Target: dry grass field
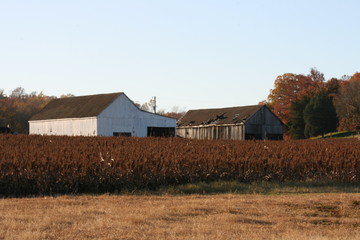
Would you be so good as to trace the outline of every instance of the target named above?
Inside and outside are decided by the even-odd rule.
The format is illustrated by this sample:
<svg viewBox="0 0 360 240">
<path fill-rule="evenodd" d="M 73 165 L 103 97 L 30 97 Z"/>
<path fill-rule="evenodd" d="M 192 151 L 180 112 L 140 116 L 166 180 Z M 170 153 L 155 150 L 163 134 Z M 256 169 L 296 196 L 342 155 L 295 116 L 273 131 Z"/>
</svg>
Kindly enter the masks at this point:
<svg viewBox="0 0 360 240">
<path fill-rule="evenodd" d="M 148 195 L 139 196 L 129 195 L 102 195 L 92 196 L 88 195 L 33 198 L 15 198 L 0 199 L 0 239 L 133 239 L 204 239 L 208 240 L 239 239 L 360 239 L 360 193 L 318 193 L 316 194 L 289 194 L 273 195 L 251 194 L 186 195 L 164 195 L 160 196 Z"/>
</svg>

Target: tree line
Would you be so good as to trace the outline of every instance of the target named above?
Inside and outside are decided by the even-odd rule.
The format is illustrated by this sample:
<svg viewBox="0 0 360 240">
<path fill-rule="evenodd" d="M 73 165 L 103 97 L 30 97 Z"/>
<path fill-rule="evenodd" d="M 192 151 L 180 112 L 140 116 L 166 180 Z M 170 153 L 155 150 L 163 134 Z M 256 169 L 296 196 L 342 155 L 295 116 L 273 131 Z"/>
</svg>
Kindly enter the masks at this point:
<svg viewBox="0 0 360 240">
<path fill-rule="evenodd" d="M 339 79 L 333 78 L 325 81 L 324 74 L 313 67 L 307 75 L 301 74 L 287 73 L 280 75 L 275 79 L 274 88 L 270 90 L 270 93 L 266 101 L 260 102 L 268 105 L 273 111 L 282 121 L 286 127 L 285 138 L 302 139 L 324 134 L 338 130 L 355 131 L 360 131 L 360 73 L 358 72 L 350 76 L 345 75 Z M 0 89 L 0 127 L 9 127 L 14 131 L 19 133 L 28 134 L 29 132 L 28 120 L 36 113 L 40 111 L 48 102 L 57 97 L 53 96 L 47 96 L 41 92 L 32 92 L 28 95 L 23 88 L 18 87 L 6 95 L 4 91 Z M 186 112 L 178 107 L 174 107 L 171 112 L 159 111 L 156 113 L 178 119 Z M 140 108 L 146 111 L 150 111 L 151 107 L 150 103 L 138 104 L 140 103 L 134 103 Z M 60 98 L 75 96 L 71 94 L 60 95 Z"/>
<path fill-rule="evenodd" d="M 26 93 L 24 89 L 19 87 L 11 91 L 9 95 L 5 94 L 4 90 L 0 89 L 0 126 L 10 128 L 13 132 L 22 133 L 26 134 L 29 133 L 29 128 L 28 121 L 32 115 L 40 111 L 50 100 L 56 97 L 47 96 L 42 93 L 32 92 L 30 94 Z"/>
<path fill-rule="evenodd" d="M 351 76 L 344 75 L 341 79 L 333 78 L 326 81 L 323 73 L 319 72 L 316 68 L 312 68 L 308 75 L 300 74 L 286 73 L 277 77 L 274 83 L 274 88 L 270 90 L 266 103 L 283 122 L 287 129 L 285 134 L 287 138 L 298 139 L 308 138 L 336 131 L 360 131 L 360 73 L 358 72 Z"/>
</svg>

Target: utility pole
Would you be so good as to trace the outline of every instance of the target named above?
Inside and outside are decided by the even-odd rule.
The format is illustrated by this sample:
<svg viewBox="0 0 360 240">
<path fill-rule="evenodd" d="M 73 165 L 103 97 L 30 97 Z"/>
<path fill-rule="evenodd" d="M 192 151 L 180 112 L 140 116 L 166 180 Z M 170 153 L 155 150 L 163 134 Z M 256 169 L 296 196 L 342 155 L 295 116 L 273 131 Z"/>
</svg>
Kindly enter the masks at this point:
<svg viewBox="0 0 360 240">
<path fill-rule="evenodd" d="M 156 103 L 156 96 L 154 96 L 151 100 L 151 104 L 153 108 L 154 113 L 156 113 L 156 106 L 157 108 Z"/>
</svg>

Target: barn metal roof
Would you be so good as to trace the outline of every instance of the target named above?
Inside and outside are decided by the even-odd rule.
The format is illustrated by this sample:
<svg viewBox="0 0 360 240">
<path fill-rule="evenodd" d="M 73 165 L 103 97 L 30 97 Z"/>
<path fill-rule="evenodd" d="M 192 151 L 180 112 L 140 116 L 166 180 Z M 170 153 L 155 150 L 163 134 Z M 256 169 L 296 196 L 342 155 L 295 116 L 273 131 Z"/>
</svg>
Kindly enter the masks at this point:
<svg viewBox="0 0 360 240">
<path fill-rule="evenodd" d="M 234 124 L 244 122 L 248 119 L 265 105 L 252 105 L 250 106 L 246 106 L 225 108 L 213 109 L 209 109 L 189 110 L 183 117 L 179 119 L 178 124 L 179 127 L 186 126 L 194 126 L 214 124 Z"/>
<path fill-rule="evenodd" d="M 69 118 L 74 118 L 93 117 L 97 116 L 107 107 L 119 96 L 125 93 L 119 92 L 115 93 L 94 95 L 71 97 L 52 99 L 40 112 L 32 116 L 30 121 L 37 120 L 58 119 Z"/>
</svg>

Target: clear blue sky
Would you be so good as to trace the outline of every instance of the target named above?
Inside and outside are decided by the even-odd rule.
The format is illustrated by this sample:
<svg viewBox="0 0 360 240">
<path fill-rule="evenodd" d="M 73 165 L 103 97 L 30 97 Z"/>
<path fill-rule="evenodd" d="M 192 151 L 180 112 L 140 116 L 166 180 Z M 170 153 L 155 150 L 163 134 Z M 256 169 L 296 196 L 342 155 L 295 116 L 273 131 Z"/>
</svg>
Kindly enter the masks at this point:
<svg viewBox="0 0 360 240">
<path fill-rule="evenodd" d="M 351 75 L 360 70 L 360 1 L 356 0 L 262 0 L 206 0 L 63 0 L 59 1 L 39 0 L 0 0 L 0 86 L 7 94 L 17 87 L 23 87 L 28 93 L 35 91 L 54 96 L 65 94 L 83 95 L 123 91 L 135 102 L 145 103 L 153 96 L 157 96 L 159 109 L 171 110 L 173 106 L 188 109 L 227 107 L 256 104 L 267 97 L 276 77 L 285 73 L 308 73 L 311 67 L 315 67 L 328 78 Z"/>
</svg>

